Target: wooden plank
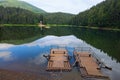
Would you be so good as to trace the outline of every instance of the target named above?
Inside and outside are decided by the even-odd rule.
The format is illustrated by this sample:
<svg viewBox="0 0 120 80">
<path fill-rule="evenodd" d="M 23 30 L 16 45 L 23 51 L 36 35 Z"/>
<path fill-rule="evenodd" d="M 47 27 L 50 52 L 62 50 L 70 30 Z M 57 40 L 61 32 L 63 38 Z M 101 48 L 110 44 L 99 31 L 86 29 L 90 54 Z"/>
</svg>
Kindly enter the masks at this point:
<svg viewBox="0 0 120 80">
<path fill-rule="evenodd" d="M 71 70 L 71 68 L 68 58 L 67 50 L 63 49 L 51 49 L 50 58 L 48 62 L 48 66 L 47 69 L 48 71 L 53 70 L 51 71 L 63 70 L 61 71 L 67 70 Z M 52 60 L 52 65 L 51 63 Z"/>
<path fill-rule="evenodd" d="M 107 77 L 105 76 L 104 76 L 98 68 L 99 68 L 98 64 L 96 63 L 94 58 L 89 54 L 91 53 L 85 52 L 75 52 L 74 54 L 76 61 L 77 61 L 80 68 L 80 72 L 81 71 L 83 76 L 90 77 Z"/>
</svg>

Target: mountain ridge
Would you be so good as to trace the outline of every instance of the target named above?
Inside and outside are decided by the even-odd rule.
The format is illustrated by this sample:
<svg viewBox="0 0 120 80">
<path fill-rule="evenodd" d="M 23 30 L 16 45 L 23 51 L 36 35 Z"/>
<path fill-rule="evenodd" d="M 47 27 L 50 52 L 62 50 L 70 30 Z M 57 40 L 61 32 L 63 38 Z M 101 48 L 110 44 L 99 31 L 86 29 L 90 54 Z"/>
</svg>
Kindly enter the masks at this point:
<svg viewBox="0 0 120 80">
<path fill-rule="evenodd" d="M 14 0 L 0 0 L 0 6 L 7 7 L 13 7 L 25 9 L 31 11 L 35 13 L 46 13 L 46 11 L 42 10 L 43 9 L 37 8 L 37 7 L 30 4 L 24 1 Z"/>
</svg>

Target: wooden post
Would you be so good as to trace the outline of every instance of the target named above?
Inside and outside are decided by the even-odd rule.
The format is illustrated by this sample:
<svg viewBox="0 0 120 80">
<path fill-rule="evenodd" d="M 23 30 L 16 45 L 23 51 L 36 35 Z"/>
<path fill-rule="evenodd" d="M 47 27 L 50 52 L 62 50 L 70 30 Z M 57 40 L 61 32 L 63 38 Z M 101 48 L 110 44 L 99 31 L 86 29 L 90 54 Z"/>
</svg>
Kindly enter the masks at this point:
<svg viewBox="0 0 120 80">
<path fill-rule="evenodd" d="M 39 25 L 42 31 L 42 21 L 40 21 L 40 25 Z"/>
</svg>

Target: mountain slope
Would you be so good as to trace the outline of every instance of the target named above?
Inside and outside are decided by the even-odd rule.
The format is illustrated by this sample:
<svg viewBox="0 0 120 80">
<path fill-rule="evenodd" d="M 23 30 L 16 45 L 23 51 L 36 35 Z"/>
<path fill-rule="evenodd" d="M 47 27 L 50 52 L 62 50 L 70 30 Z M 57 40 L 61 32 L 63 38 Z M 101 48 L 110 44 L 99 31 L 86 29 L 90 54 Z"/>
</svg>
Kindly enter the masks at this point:
<svg viewBox="0 0 120 80">
<path fill-rule="evenodd" d="M 102 2 L 95 6 L 94 6 L 90 9 L 80 13 L 71 20 L 71 22 L 73 25 L 88 26 L 104 27 L 113 28 L 119 28 L 120 30 L 120 0 L 106 0 Z"/>
<path fill-rule="evenodd" d="M 27 2 L 15 0 L 0 0 L 0 5 L 6 7 L 14 7 L 19 8 L 17 7 L 24 9 L 26 9 L 33 12 L 38 13 L 47 13 L 45 11 L 36 7 L 32 5 L 27 3 Z"/>
<path fill-rule="evenodd" d="M 58 13 L 49 13 L 43 14 L 43 16 L 48 24 L 68 24 L 69 22 L 75 15 L 66 13 L 56 12 Z"/>
<path fill-rule="evenodd" d="M 40 23 L 38 22 L 42 20 L 42 15 L 41 14 L 37 14 L 28 10 L 23 9 L 19 8 L 11 7 L 6 7 L 0 6 L 0 24 L 35 24 Z"/>
</svg>

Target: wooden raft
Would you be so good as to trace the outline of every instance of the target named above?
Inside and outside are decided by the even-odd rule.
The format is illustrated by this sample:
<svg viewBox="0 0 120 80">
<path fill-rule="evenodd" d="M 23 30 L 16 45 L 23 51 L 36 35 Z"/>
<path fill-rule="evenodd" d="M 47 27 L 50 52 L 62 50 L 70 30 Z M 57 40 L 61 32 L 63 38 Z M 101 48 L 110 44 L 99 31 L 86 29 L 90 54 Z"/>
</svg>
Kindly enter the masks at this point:
<svg viewBox="0 0 120 80">
<path fill-rule="evenodd" d="M 49 71 L 70 71 L 71 69 L 71 68 L 68 58 L 68 54 L 67 50 L 63 49 L 51 49 L 51 51 L 49 57 L 47 68 L 46 70 Z"/>
<path fill-rule="evenodd" d="M 81 75 L 82 77 L 91 78 L 108 78 L 108 77 L 102 74 L 100 70 L 100 67 L 99 66 L 95 60 L 95 58 L 91 56 L 92 55 L 88 52 L 74 52 L 74 57 L 75 55 L 76 62 L 80 69 Z"/>
</svg>

